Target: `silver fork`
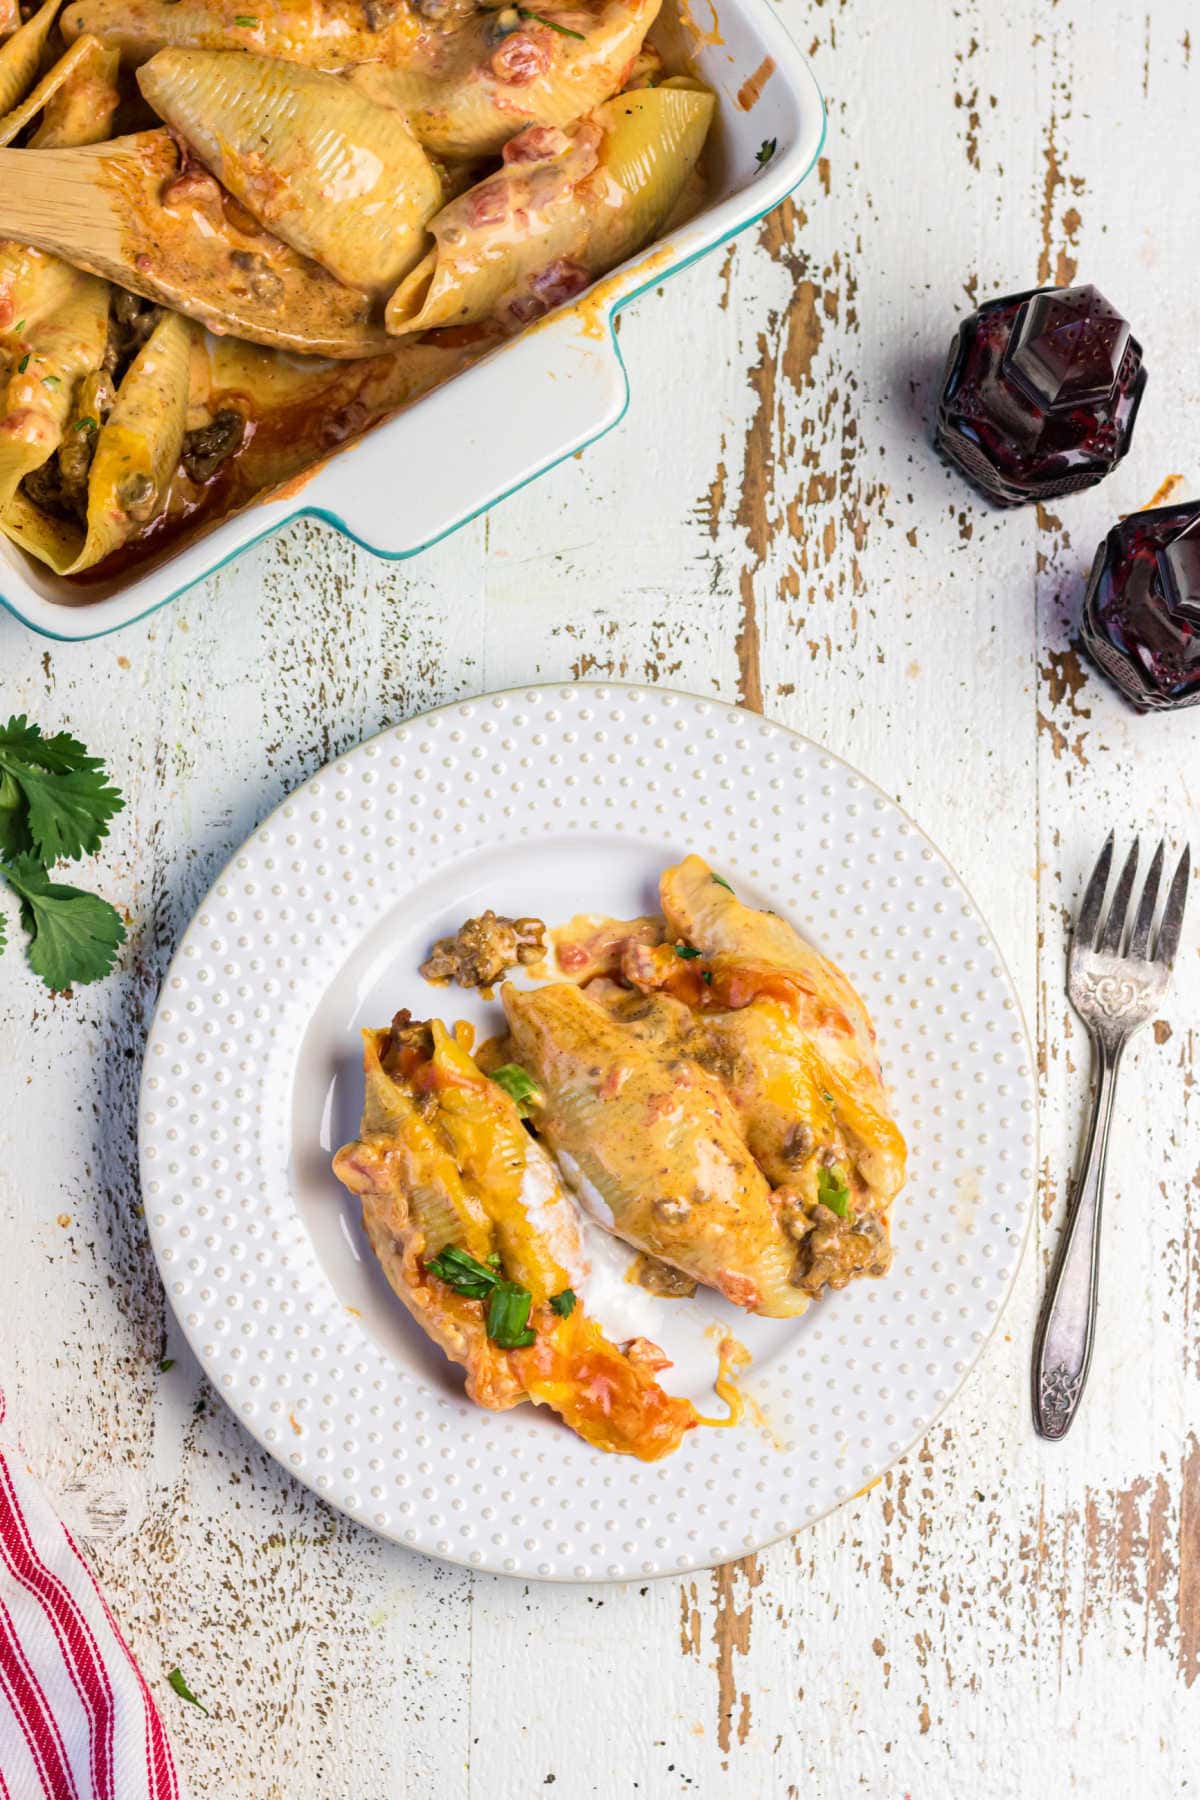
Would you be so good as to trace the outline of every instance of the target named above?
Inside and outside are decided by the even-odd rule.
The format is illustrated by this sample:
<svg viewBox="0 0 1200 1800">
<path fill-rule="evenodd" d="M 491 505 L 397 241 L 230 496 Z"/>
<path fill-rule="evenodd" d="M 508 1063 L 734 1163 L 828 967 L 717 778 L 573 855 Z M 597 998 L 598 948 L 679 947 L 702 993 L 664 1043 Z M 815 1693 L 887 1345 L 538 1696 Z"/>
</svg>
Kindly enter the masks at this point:
<svg viewBox="0 0 1200 1800">
<path fill-rule="evenodd" d="M 1033 1400 L 1036 1429 L 1046 1439 L 1064 1438 L 1079 1405 L 1092 1354 L 1096 1319 L 1100 1226 L 1107 1146 L 1118 1070 L 1127 1040 L 1155 1013 L 1166 993 L 1180 940 L 1190 871 L 1190 851 L 1186 847 L 1175 870 L 1152 954 L 1150 944 L 1165 855 L 1165 841 L 1157 847 L 1124 948 L 1127 920 L 1140 851 L 1136 839 L 1121 871 L 1103 925 L 1100 920 L 1114 853 L 1114 835 L 1110 833 L 1086 888 L 1071 947 L 1067 995 L 1088 1030 L 1095 1054 L 1097 1081 L 1082 1168 L 1070 1204 L 1036 1338 L 1033 1365 Z"/>
</svg>

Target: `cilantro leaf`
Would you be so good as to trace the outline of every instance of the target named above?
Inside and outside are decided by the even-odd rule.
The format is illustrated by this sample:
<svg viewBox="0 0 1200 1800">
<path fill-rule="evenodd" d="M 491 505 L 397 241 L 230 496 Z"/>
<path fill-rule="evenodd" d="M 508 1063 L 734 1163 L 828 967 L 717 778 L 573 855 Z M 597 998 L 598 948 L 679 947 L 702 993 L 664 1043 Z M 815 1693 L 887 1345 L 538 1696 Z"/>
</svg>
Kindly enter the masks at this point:
<svg viewBox="0 0 1200 1800">
<path fill-rule="evenodd" d="M 842 1219 L 846 1219 L 849 1214 L 849 1188 L 845 1178 L 839 1168 L 822 1166 L 818 1171 L 818 1201 Z"/>
<path fill-rule="evenodd" d="M 775 155 L 777 147 L 777 138 L 765 139 L 756 153 L 755 159 L 760 167 L 765 167 Z"/>
<path fill-rule="evenodd" d="M 528 1071 L 518 1064 L 513 1063 L 502 1066 L 493 1071 L 490 1078 L 507 1093 L 516 1105 L 519 1116 L 524 1118 L 529 1116 L 531 1109 L 529 1102 L 540 1095 L 540 1089 Z"/>
<path fill-rule="evenodd" d="M 122 796 L 110 783 L 101 759 L 90 756 L 80 742 L 64 731 L 45 738 L 39 728 L 18 714 L 0 729 L 0 855 L 14 855 L 34 849 L 45 863 L 94 853 L 107 833 L 109 821 L 125 805 Z"/>
<path fill-rule="evenodd" d="M 207 1718 L 211 1716 L 207 1708 L 196 1697 L 191 1691 L 180 1669 L 176 1666 L 168 1674 L 168 1683 L 174 1692 L 189 1703 L 199 1708 Z"/>
<path fill-rule="evenodd" d="M 30 965 L 52 991 L 61 991 L 99 979 L 110 972 L 125 936 L 125 927 L 115 908 L 101 898 L 70 886 L 53 882 L 35 856 L 23 855 L 1 865 L 0 871 L 21 900 L 21 920 L 31 939 L 27 952 Z"/>
<path fill-rule="evenodd" d="M 560 1317 L 567 1318 L 572 1314 L 577 1303 L 577 1297 L 573 1290 L 568 1287 L 550 1298 L 549 1304 L 552 1311 Z"/>
</svg>

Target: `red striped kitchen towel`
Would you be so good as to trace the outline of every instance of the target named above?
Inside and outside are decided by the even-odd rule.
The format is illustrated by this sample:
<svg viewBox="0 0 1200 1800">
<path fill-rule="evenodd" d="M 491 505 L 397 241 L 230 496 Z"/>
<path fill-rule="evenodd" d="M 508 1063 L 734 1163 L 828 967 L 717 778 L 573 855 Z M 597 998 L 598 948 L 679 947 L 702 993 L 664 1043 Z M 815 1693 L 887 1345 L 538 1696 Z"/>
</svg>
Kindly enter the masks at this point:
<svg viewBox="0 0 1200 1800">
<path fill-rule="evenodd" d="M 179 1786 L 167 1738 L 149 1690 L 71 1534 L 49 1506 L 17 1453 L 0 1443 L 0 1800 L 178 1800 Z M 0 1391 L 0 1424 L 4 1417 L 4 1396 Z"/>
</svg>

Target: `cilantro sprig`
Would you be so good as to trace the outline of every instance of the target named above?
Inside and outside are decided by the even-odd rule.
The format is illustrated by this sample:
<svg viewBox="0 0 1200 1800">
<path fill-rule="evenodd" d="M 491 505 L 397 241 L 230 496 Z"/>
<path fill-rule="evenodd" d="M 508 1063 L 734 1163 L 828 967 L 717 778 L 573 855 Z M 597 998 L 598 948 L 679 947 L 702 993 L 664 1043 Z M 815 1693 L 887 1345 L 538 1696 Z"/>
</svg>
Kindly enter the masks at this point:
<svg viewBox="0 0 1200 1800">
<path fill-rule="evenodd" d="M 29 936 L 28 962 L 49 988 L 59 991 L 99 979 L 110 971 L 125 935 L 125 926 L 114 908 L 99 897 L 51 878 L 50 867 L 58 861 L 93 854 L 101 845 L 112 819 L 125 803 L 100 762 L 66 731 L 46 736 L 20 714 L 0 728 L 0 875 L 20 900 L 20 919 Z M 3 924 L 0 920 L 0 949 L 5 944 Z"/>
</svg>

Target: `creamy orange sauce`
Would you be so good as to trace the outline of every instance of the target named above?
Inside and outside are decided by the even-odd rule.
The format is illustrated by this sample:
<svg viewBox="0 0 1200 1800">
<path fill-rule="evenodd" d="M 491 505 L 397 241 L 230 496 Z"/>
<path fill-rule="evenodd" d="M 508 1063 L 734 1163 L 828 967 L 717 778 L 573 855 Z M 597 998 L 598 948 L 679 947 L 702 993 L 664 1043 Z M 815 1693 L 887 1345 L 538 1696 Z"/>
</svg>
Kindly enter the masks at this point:
<svg viewBox="0 0 1200 1800">
<path fill-rule="evenodd" d="M 736 1379 L 738 1372 L 748 1367 L 752 1359 L 749 1350 L 732 1336 L 723 1335 L 718 1346 L 718 1370 L 714 1382 L 714 1389 L 718 1396 L 730 1409 L 728 1417 L 720 1419 L 697 1416 L 697 1423 L 714 1428 L 734 1428 L 742 1422 L 746 1401 Z"/>
<path fill-rule="evenodd" d="M 767 57 L 739 89 L 737 95 L 737 104 L 742 111 L 750 112 L 758 102 L 765 86 L 770 77 L 775 71 L 776 65 L 772 57 Z"/>
</svg>

